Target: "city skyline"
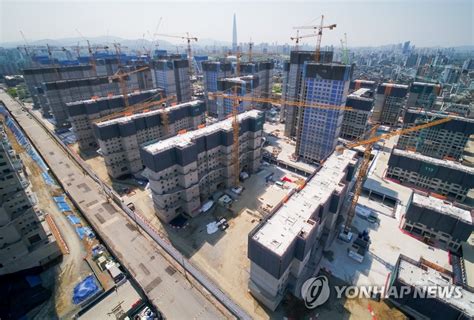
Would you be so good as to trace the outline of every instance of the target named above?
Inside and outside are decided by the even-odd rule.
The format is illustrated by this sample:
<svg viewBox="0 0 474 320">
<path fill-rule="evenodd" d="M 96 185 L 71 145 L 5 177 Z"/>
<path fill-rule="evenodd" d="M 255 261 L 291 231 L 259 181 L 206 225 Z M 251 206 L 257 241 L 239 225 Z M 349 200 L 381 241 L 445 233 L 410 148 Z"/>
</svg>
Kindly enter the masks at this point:
<svg viewBox="0 0 474 320">
<path fill-rule="evenodd" d="M 168 34 L 182 34 L 186 31 L 199 38 L 232 43 L 232 19 L 234 12 L 239 22 L 237 31 L 239 35 L 239 43 L 249 42 L 251 37 L 254 43 L 293 43 L 289 38 L 297 33 L 293 26 L 319 24 L 319 15 L 324 14 L 326 23 L 337 23 L 335 30 L 324 32 L 323 45 L 339 46 L 339 40 L 347 33 L 349 47 L 379 46 L 410 41 L 418 47 L 446 47 L 472 45 L 473 41 L 473 6 L 471 1 L 459 0 L 447 2 L 438 0 L 428 1 L 344 1 L 308 3 L 297 1 L 291 1 L 272 3 L 261 1 L 254 3 L 246 2 L 178 2 L 174 3 L 142 1 L 138 3 L 105 1 L 80 3 L 75 1 L 69 2 L 19 1 L 15 2 L 1 0 L 0 6 L 2 24 L 0 36 L 0 43 L 11 42 L 23 42 L 20 31 L 24 33 L 27 41 L 32 42 L 39 40 L 79 37 L 82 33 L 86 39 L 101 36 L 114 36 L 126 39 L 143 39 L 152 40 L 159 20 L 163 18 L 158 32 Z M 158 37 L 159 39 L 178 44 L 185 43 L 178 39 Z M 306 42 L 311 44 L 313 39 L 309 38 Z"/>
</svg>

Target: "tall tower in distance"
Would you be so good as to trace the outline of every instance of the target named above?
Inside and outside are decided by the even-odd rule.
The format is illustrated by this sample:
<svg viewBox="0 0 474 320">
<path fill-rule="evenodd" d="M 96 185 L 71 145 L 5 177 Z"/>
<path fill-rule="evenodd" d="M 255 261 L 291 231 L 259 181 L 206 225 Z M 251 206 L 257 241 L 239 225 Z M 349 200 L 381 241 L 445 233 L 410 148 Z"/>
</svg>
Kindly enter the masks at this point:
<svg viewBox="0 0 474 320">
<path fill-rule="evenodd" d="M 237 32 L 236 19 L 236 15 L 234 12 L 233 19 L 233 32 L 232 47 L 232 51 L 235 53 L 237 50 Z"/>
</svg>

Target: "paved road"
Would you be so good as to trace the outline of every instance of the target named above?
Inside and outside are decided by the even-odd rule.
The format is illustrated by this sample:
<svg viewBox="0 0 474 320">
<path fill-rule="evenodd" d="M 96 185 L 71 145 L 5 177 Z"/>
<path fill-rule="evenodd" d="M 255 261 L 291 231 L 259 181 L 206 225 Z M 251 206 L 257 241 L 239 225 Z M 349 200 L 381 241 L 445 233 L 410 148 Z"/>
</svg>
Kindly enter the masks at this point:
<svg viewBox="0 0 474 320">
<path fill-rule="evenodd" d="M 75 202 L 113 252 L 131 273 L 153 303 L 170 319 L 220 319 L 225 317 L 223 313 L 202 294 L 196 287 L 191 285 L 181 273 L 176 271 L 175 266 L 170 264 L 158 250 L 157 245 L 137 231 L 133 225 L 116 206 L 107 202 L 98 185 L 87 175 L 81 169 L 32 117 L 21 111 L 21 106 L 4 92 L 0 90 L 0 98 L 16 119 L 45 160 L 68 194 Z"/>
</svg>

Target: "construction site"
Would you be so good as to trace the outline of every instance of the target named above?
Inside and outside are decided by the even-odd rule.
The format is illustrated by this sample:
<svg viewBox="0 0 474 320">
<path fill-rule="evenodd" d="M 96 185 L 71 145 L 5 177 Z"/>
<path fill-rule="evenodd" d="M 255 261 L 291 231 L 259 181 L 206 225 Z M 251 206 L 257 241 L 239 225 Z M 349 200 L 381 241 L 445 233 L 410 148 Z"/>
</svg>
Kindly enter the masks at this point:
<svg viewBox="0 0 474 320">
<path fill-rule="evenodd" d="M 88 42 L 89 59 L 81 66 L 36 67 L 23 70 L 33 103 L 22 103 L 23 112 L 61 143 L 86 176 L 95 181 L 100 194 L 107 200 L 100 205 L 112 216 L 116 211 L 125 217 L 127 230 L 140 233 L 160 249 L 161 260 L 173 260 L 173 267 L 163 268 L 170 278 L 178 270 L 194 289 L 207 292 L 205 302 L 217 306 L 217 299 L 233 316 L 248 315 L 255 319 L 296 318 L 375 318 L 406 319 L 428 311 L 408 311 L 381 295 L 367 299 L 330 299 L 318 309 L 307 308 L 306 282 L 323 274 L 333 285 L 385 287 L 395 274 L 417 286 L 401 265 L 428 265 L 443 271 L 448 284 L 459 286 L 473 294 L 466 283 L 461 250 L 474 232 L 473 119 L 454 112 L 435 110 L 436 98 L 442 93 L 442 86 L 418 82 L 408 84 L 354 79 L 355 65 L 351 64 L 346 41 L 341 39 L 341 61 L 321 47 L 322 35 L 336 28 L 336 24 L 326 24 L 322 15 L 319 24 L 296 27 L 295 46 L 283 62 L 257 56 L 250 41 L 248 52 L 236 45 L 230 53 L 198 64 L 191 45 L 199 39 L 188 33 L 184 36 L 156 34 L 186 41 L 186 55 L 167 54 L 139 59 L 126 59 L 119 44 L 115 45 L 116 54 L 99 59 Z M 28 176 L 63 257 L 44 277 L 59 280 L 53 284 L 54 304 L 37 311 L 37 315 L 92 319 L 105 313 L 121 300 L 104 293 L 114 289 L 135 300 L 159 287 L 163 274 L 138 290 L 132 287 L 149 276 L 151 260 L 139 265 L 145 276 L 120 268 L 123 281 L 113 272 L 121 266 L 111 253 L 93 231 L 110 223 L 101 214 L 93 227 L 78 209 L 77 203 L 61 186 L 65 183 L 39 167 L 11 129 L 4 130 L 27 170 Z M 92 277 L 99 289 L 76 304 L 70 296 L 78 282 Z M 472 306 L 447 300 L 436 301 L 461 319 L 472 314 Z M 310 51 L 299 48 L 301 39 L 316 38 L 316 48 Z M 278 64 L 280 96 L 271 92 Z M 136 306 L 130 305 L 117 316 L 130 315 Z M 162 294 L 151 303 L 167 307 Z M 227 297 L 241 313 L 231 310 Z M 205 282 L 192 272 L 202 273 Z"/>
</svg>

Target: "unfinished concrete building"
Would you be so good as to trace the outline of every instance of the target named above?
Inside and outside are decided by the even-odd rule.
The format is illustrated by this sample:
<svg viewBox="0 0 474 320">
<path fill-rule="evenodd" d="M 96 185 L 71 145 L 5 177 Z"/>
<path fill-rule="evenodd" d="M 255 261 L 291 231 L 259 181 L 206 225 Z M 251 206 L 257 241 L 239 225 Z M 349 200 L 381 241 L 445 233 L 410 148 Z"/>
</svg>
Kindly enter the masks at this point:
<svg viewBox="0 0 474 320">
<path fill-rule="evenodd" d="M 140 154 L 140 146 L 174 136 L 179 132 L 183 130 L 196 129 L 200 126 L 205 124 L 205 112 L 206 110 L 204 101 L 197 100 L 162 109 L 154 110 L 129 116 L 114 119 L 94 124 L 94 133 L 100 148 L 100 152 L 104 159 L 108 174 L 112 177 L 115 178 L 130 174 L 134 175 L 140 173 L 144 166 Z"/>
<path fill-rule="evenodd" d="M 0 127 L 0 275 L 7 274 L 35 267 L 46 265 L 61 256 L 59 247 L 42 214 L 35 209 L 36 201 L 28 181 L 23 172 L 23 164 L 12 148 L 2 127 Z"/>
<path fill-rule="evenodd" d="M 203 77 L 203 82 L 205 95 L 205 99 L 207 107 L 208 113 L 210 116 L 217 117 L 217 103 L 215 99 L 208 99 L 208 93 L 218 92 L 218 80 L 232 76 L 232 66 L 231 62 L 227 61 L 202 61 Z"/>
<path fill-rule="evenodd" d="M 290 54 L 290 60 L 284 64 L 282 87 L 282 97 L 284 100 L 295 101 L 303 101 L 304 97 L 303 88 L 304 90 L 303 68 L 306 62 L 315 61 L 315 51 L 292 51 Z M 280 118 L 285 120 L 285 131 L 284 135 L 288 137 L 295 137 L 297 132 L 296 129 L 298 119 L 297 112 L 297 108 L 282 105 Z M 322 51 L 320 54 L 320 63 L 331 63 L 333 59 L 333 51 Z"/>
<path fill-rule="evenodd" d="M 357 79 L 350 82 L 349 92 L 351 93 L 358 90 L 362 88 L 367 89 L 368 89 L 373 92 L 375 92 L 377 86 L 375 81 L 365 80 L 361 79 Z"/>
<path fill-rule="evenodd" d="M 389 83 L 382 83 L 377 89 L 375 97 L 374 108 L 372 117 L 375 122 L 379 122 L 383 124 L 391 125 L 395 125 L 399 122 L 399 117 L 403 115 L 403 111 L 405 104 L 408 86 L 404 85 Z"/>
<path fill-rule="evenodd" d="M 302 108 L 292 108 L 297 110 L 296 117 L 297 121 L 296 132 L 296 145 L 295 152 L 296 156 L 306 162 L 314 163 L 318 163 L 326 159 L 334 150 L 341 132 L 344 110 L 340 109 L 326 109 L 310 107 Z M 303 100 L 307 105 L 317 104 L 334 107 L 345 107 L 352 70 L 352 66 L 337 64 L 326 64 L 310 62 L 306 62 L 303 67 L 304 95 Z"/>
<path fill-rule="evenodd" d="M 424 240 L 451 251 L 456 252 L 463 242 L 467 241 L 474 231 L 472 207 L 462 206 L 430 196 L 414 193 L 411 198 L 406 212 L 402 219 L 401 228 L 419 237 Z"/>
<path fill-rule="evenodd" d="M 248 235 L 248 257 L 250 261 L 250 271 L 249 288 L 252 295 L 259 301 L 271 310 L 275 310 L 286 294 L 290 293 L 300 299 L 301 286 L 304 281 L 313 275 L 321 257 L 323 250 L 327 250 L 330 244 L 326 239 L 336 231 L 336 222 L 353 177 L 357 163 L 355 151 L 345 150 L 341 155 L 333 153 L 316 174 L 309 179 L 304 188 L 290 194 L 288 199 L 276 205 L 270 214 L 254 229 Z"/>
<path fill-rule="evenodd" d="M 352 108 L 352 110 L 345 110 L 344 112 L 340 136 L 345 139 L 352 140 L 361 138 L 368 130 L 370 125 L 369 120 L 371 116 L 374 102 L 373 93 L 370 89 L 365 88 L 361 88 L 346 97 L 346 107 Z"/>
<path fill-rule="evenodd" d="M 197 130 L 193 131 L 143 147 L 141 151 L 141 157 L 146 168 L 143 174 L 148 178 L 156 214 L 161 220 L 167 223 L 182 214 L 192 217 L 197 216 L 203 203 L 217 190 L 223 188 L 228 188 L 234 185 L 235 179 L 232 160 L 232 148 L 233 140 L 232 119 L 228 119 Z M 264 116 L 261 112 L 254 110 L 238 115 L 238 120 L 240 124 L 239 149 L 241 171 L 252 173 L 256 171 L 260 165 Z"/>
<path fill-rule="evenodd" d="M 154 86 L 159 87 L 164 89 L 166 96 L 176 96 L 178 102 L 186 102 L 191 100 L 192 93 L 189 69 L 189 63 L 187 59 L 183 59 L 180 57 L 172 57 L 174 56 L 163 59 L 151 61 L 150 66 Z"/>
<path fill-rule="evenodd" d="M 426 111 L 431 111 L 436 98 L 441 92 L 441 85 L 431 83 L 413 82 L 410 86 L 408 92 L 406 103 L 406 107 L 407 109 L 411 108 L 416 109 L 420 108 Z"/>
<path fill-rule="evenodd" d="M 242 76 L 248 75 L 252 75 L 256 76 L 259 80 L 259 84 L 255 91 L 255 96 L 266 98 L 270 96 L 272 92 L 273 82 L 273 77 L 274 61 L 260 61 L 258 62 L 246 62 L 240 64 L 240 70 L 239 74 Z M 257 107 L 264 107 L 268 106 L 268 103 L 253 103 Z"/>
<path fill-rule="evenodd" d="M 468 140 L 474 133 L 474 119 L 455 116 L 449 114 L 437 112 L 429 112 L 417 109 L 417 110 L 408 109 L 405 114 L 403 128 L 409 128 L 427 122 L 447 117 L 452 117 L 451 121 L 435 126 L 421 130 L 404 134 L 400 136 L 396 148 L 406 150 L 415 151 L 427 156 L 439 159 L 448 159 L 457 161 L 461 161 L 466 149 Z"/>
<path fill-rule="evenodd" d="M 96 150 L 98 146 L 96 137 L 94 136 L 93 123 L 100 118 L 111 114 L 115 112 L 123 111 L 125 107 L 125 103 L 123 95 L 115 95 L 115 96 L 71 102 L 66 104 L 70 122 L 81 152 L 86 152 L 91 150 Z M 160 100 L 164 95 L 163 89 L 154 89 L 128 94 L 128 101 L 129 105 L 134 105 L 147 101 Z"/>
<path fill-rule="evenodd" d="M 29 92 L 33 100 L 33 107 L 36 109 L 41 108 L 42 114 L 45 116 L 50 116 L 50 112 L 49 107 L 44 96 L 44 91 L 42 87 L 42 83 L 63 80 L 68 80 L 86 78 L 95 76 L 96 73 L 91 65 L 81 65 L 77 66 L 70 66 L 52 67 L 50 66 L 38 68 L 28 68 L 23 70 L 24 79 Z"/>
<path fill-rule="evenodd" d="M 257 76 L 249 75 L 250 76 L 245 76 L 230 78 L 226 78 L 218 80 L 218 92 L 232 95 L 237 94 L 238 96 L 249 97 L 255 96 L 259 86 L 259 79 Z M 216 99 L 217 111 L 217 118 L 221 120 L 227 117 L 232 113 L 235 100 L 221 97 Z M 253 104 L 251 101 L 239 101 L 237 108 L 238 113 L 246 112 Z"/>
<path fill-rule="evenodd" d="M 474 296 L 472 289 L 458 282 L 454 273 L 430 261 L 420 258 L 420 261 L 416 261 L 401 254 L 388 280 L 386 292 L 396 292 L 400 293 L 408 288 L 410 291 L 403 294 L 390 294 L 387 299 L 397 308 L 401 310 L 407 315 L 414 319 L 470 320 L 474 318 L 474 310 L 472 303 Z M 459 288 L 451 295 L 442 293 L 439 289 L 454 289 L 454 285 Z M 428 294 L 430 287 L 438 287 L 434 294 Z"/>
<path fill-rule="evenodd" d="M 431 192 L 454 201 L 470 203 L 474 200 L 474 168 L 465 166 L 457 162 L 446 160 L 442 160 L 433 158 L 409 151 L 393 149 L 392 153 L 388 162 L 387 177 L 407 186 L 420 189 L 424 191 Z"/>
</svg>

